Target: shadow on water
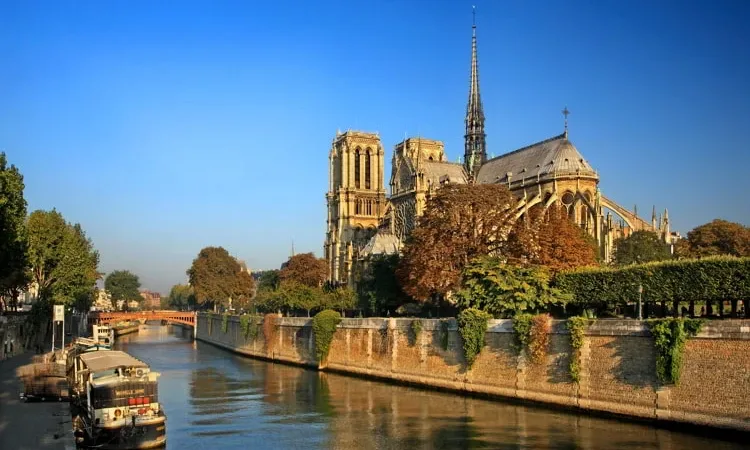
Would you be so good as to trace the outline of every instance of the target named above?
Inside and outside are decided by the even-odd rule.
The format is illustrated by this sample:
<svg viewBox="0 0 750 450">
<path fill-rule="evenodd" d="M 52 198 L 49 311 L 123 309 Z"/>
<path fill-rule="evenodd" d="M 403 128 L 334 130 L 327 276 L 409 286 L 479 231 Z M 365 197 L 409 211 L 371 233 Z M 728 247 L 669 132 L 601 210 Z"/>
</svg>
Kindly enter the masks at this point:
<svg viewBox="0 0 750 450">
<path fill-rule="evenodd" d="M 210 448 L 301 449 L 527 449 L 663 449 L 686 450 L 710 448 L 714 450 L 743 448 L 736 444 L 657 429 L 649 426 L 477 399 L 366 380 L 244 358 L 209 345 L 190 341 L 169 333 L 168 327 L 154 327 L 120 342 L 122 348 L 145 361 L 162 374 L 160 381 L 160 398 L 168 416 L 168 448 L 181 450 Z"/>
</svg>

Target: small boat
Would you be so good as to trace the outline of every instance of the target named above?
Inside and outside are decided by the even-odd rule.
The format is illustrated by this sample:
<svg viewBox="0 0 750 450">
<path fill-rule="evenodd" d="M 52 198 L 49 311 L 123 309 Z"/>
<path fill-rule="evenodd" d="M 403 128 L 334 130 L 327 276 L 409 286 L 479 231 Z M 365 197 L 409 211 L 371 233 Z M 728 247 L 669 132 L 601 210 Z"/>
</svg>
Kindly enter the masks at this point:
<svg viewBox="0 0 750 450">
<path fill-rule="evenodd" d="M 78 444 L 99 449 L 146 449 L 164 446 L 166 442 L 166 417 L 158 401 L 158 389 L 157 379 L 160 374 L 152 371 L 146 363 L 122 351 L 99 350 L 80 353 L 74 356 L 72 377 L 73 395 L 71 405 L 74 429 Z"/>
<path fill-rule="evenodd" d="M 98 343 L 101 348 L 111 349 L 115 341 L 115 330 L 111 327 L 107 325 L 92 325 L 92 339 Z"/>
</svg>

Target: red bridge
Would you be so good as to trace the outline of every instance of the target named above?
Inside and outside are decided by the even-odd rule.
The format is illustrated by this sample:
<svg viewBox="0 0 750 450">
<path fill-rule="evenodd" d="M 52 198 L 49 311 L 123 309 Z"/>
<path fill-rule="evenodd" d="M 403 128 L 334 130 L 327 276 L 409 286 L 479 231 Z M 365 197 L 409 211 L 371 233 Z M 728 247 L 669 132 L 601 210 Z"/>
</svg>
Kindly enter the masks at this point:
<svg viewBox="0 0 750 450">
<path fill-rule="evenodd" d="M 160 310 L 158 311 L 117 312 L 92 312 L 88 315 L 90 323 L 101 324 L 108 324 L 123 321 L 139 321 L 143 323 L 152 320 L 165 321 L 171 323 L 176 323 L 195 327 L 196 317 L 196 313 L 192 312 L 168 311 Z"/>
</svg>

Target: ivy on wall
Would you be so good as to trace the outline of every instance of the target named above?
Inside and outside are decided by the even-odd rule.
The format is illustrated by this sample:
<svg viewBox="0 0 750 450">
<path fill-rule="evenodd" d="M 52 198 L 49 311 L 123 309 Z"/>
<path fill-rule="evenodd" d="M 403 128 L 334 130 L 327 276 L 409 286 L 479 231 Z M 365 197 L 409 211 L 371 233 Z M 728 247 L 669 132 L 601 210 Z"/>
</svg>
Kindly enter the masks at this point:
<svg viewBox="0 0 750 450">
<path fill-rule="evenodd" d="M 443 350 L 447 351 L 449 344 L 449 325 L 447 321 L 443 320 L 439 323 L 441 324 L 440 333 L 440 342 Z"/>
<path fill-rule="evenodd" d="M 225 333 L 227 333 L 228 329 L 228 323 L 229 315 L 228 313 L 224 313 L 222 316 L 222 331 Z"/>
<path fill-rule="evenodd" d="M 240 319 L 240 327 L 242 331 L 245 338 L 256 339 L 258 332 L 258 321 L 255 316 L 245 315 L 241 315 L 239 321 Z"/>
<path fill-rule="evenodd" d="M 551 317 L 547 314 L 532 315 L 530 314 L 521 314 L 514 317 L 513 322 L 513 327 L 516 347 L 517 351 L 526 350 L 526 353 L 532 363 L 536 364 L 540 364 L 544 362 L 549 344 L 549 336 L 551 329 Z"/>
<path fill-rule="evenodd" d="M 488 313 L 474 308 L 470 308 L 460 312 L 457 318 L 459 331 L 462 337 L 467 368 L 471 368 L 485 344 L 485 336 L 488 326 L 488 320 L 493 317 Z"/>
<path fill-rule="evenodd" d="M 263 334 L 267 352 L 273 352 L 275 345 L 277 341 L 278 333 L 278 315 L 274 313 L 269 313 L 264 316 L 263 323 Z"/>
<path fill-rule="evenodd" d="M 316 354 L 318 362 L 322 362 L 326 359 L 330 349 L 330 345 L 332 341 L 338 325 L 342 319 L 339 312 L 332 310 L 324 310 L 315 315 L 312 321 L 312 325 L 315 341 Z"/>
<path fill-rule="evenodd" d="M 693 337 L 699 333 L 704 321 L 697 319 L 667 318 L 650 320 L 646 322 L 654 339 L 654 343 L 656 351 L 656 374 L 659 381 L 663 384 L 679 384 L 685 343 L 689 337 Z"/>
<path fill-rule="evenodd" d="M 585 329 L 588 322 L 588 319 L 584 317 L 572 317 L 567 320 L 566 326 L 570 333 L 570 340 L 572 351 L 569 367 L 570 376 L 575 383 L 580 383 L 581 354 L 581 349 L 583 345 L 585 336 Z"/>
<path fill-rule="evenodd" d="M 410 327 L 412 332 L 415 344 L 418 342 L 419 336 L 422 330 L 422 325 L 420 320 L 413 320 L 411 323 Z"/>
</svg>

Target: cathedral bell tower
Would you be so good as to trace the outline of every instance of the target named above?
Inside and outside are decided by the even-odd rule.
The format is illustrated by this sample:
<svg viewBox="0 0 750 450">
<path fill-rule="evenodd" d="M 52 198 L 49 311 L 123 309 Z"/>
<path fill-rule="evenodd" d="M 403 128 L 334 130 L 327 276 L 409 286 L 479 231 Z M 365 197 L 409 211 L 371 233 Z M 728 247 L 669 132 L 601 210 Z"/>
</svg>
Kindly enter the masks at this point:
<svg viewBox="0 0 750 450">
<path fill-rule="evenodd" d="M 464 163 L 466 171 L 472 179 L 475 178 L 482 164 L 487 161 L 485 126 L 485 118 L 481 98 L 479 84 L 479 75 L 477 51 L 476 26 L 475 21 L 475 9 L 473 13 L 471 70 L 469 95 L 465 120 L 465 144 Z"/>
<path fill-rule="evenodd" d="M 375 133 L 348 131 L 344 133 L 337 132 L 329 154 L 329 188 L 326 196 L 328 209 L 327 230 L 324 249 L 329 271 L 329 280 L 338 284 L 352 285 L 352 269 L 360 251 L 376 232 L 379 224 L 385 213 L 386 201 L 384 182 L 384 152 L 379 136 Z"/>
</svg>

